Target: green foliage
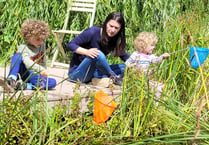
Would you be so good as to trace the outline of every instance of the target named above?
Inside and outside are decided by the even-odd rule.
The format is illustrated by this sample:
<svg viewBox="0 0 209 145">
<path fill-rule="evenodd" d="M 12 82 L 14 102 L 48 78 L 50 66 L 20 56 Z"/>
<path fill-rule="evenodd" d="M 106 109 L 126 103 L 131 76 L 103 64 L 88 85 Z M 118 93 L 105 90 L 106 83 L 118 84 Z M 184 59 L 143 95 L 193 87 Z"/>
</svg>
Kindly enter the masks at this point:
<svg viewBox="0 0 209 145">
<path fill-rule="evenodd" d="M 5 96 L 0 105 L 0 144 L 109 144 L 192 144 L 195 134 L 198 133 L 198 124 L 202 127 L 195 141 L 198 144 L 209 144 L 208 130 L 209 132 L 207 99 L 201 106 L 202 98 L 208 95 L 208 59 L 197 69 L 192 68 L 189 63 L 189 50 L 185 50 L 173 54 L 161 64 L 155 64 L 151 65 L 150 70 L 152 70 L 151 79 L 165 84 L 161 99 L 157 99 L 148 84 L 148 79 L 141 76 L 140 72 L 129 71 L 125 76 L 122 95 L 117 96 L 118 101 L 118 105 L 110 119 L 106 122 L 99 125 L 93 122 L 94 92 L 89 91 L 84 93 L 77 91 L 74 92 L 74 97 L 71 101 L 71 105 L 67 104 L 58 104 L 52 108 L 49 107 L 47 102 L 38 102 L 40 98 L 47 96 L 47 91 L 40 94 L 36 92 L 30 97 L 21 93 L 15 100 L 13 96 Z M 188 1 L 178 0 L 167 1 L 161 0 L 117 0 L 119 1 L 98 0 L 94 25 L 100 25 L 108 14 L 113 11 L 119 11 L 123 13 L 126 22 L 127 50 L 130 54 L 134 51 L 133 44 L 135 37 L 142 31 L 151 31 L 156 33 L 159 39 L 154 52 L 157 56 L 165 52 L 171 53 L 192 46 L 209 48 L 208 39 L 209 20 L 208 11 L 209 4 L 207 0 Z M 23 21 L 28 18 L 34 18 L 43 20 L 49 23 L 51 30 L 58 29 L 62 29 L 66 13 L 67 1 L 58 1 L 54 0 L 36 1 L 32 0 L 28 1 L 18 0 L 4 0 L 0 2 L 0 49 L 1 63 L 8 62 L 7 60 L 16 52 L 17 46 L 23 41 L 20 32 L 20 27 Z M 76 13 L 71 13 L 68 29 L 84 29 L 88 27 L 87 21 L 84 20 L 85 15 L 79 15 Z M 52 35 L 46 40 L 47 48 L 52 51 L 48 51 L 49 58 L 54 54 L 56 43 L 54 36 Z M 86 114 L 81 112 L 79 103 L 86 97 L 91 98 L 88 106 L 90 111 Z M 108 61 L 111 63 L 121 63 L 121 60 L 108 55 Z M 63 44 L 64 48 L 67 42 L 74 37 L 65 35 Z M 58 60 L 63 60 L 60 53 Z M 79 84 L 75 88 L 79 90 Z M 67 56 L 71 56 L 70 52 Z M 159 101 L 159 105 L 155 104 Z"/>
<path fill-rule="evenodd" d="M 208 11 L 207 7 L 205 7 L 209 4 L 205 1 L 187 1 L 187 2 L 180 0 L 168 1 L 166 2 L 162 0 L 158 1 L 149 0 L 137 1 L 138 0 L 124 1 L 125 0 L 114 1 L 98 0 L 96 14 L 95 18 L 94 25 L 100 25 L 108 14 L 113 11 L 118 11 L 122 12 L 125 18 L 126 24 L 127 46 L 128 52 L 132 53 L 133 49 L 133 42 L 136 35 L 141 31 L 163 31 L 165 28 L 167 23 L 171 18 L 175 19 L 177 15 L 181 14 L 188 11 L 194 11 L 199 13 Z M 39 19 L 46 21 L 50 26 L 50 30 L 58 29 L 62 29 L 64 22 L 66 14 L 67 1 L 58 1 L 52 0 L 38 1 L 34 1 L 12 0 L 7 1 L 1 1 L 0 4 L 1 15 L 0 16 L 1 20 L 0 27 L 1 31 L 2 31 L 0 36 L 1 48 L 0 48 L 2 56 L 4 56 L 3 60 L 7 60 L 11 55 L 15 53 L 17 49 L 17 45 L 21 44 L 23 40 L 22 39 L 20 33 L 20 27 L 24 20 L 28 18 L 32 18 Z M 76 30 L 80 29 L 84 29 L 88 27 L 87 21 L 84 20 L 85 15 L 78 15 L 75 13 L 71 13 L 70 17 L 69 24 L 73 24 L 67 29 L 72 29 Z M 47 39 L 46 43 L 48 48 L 50 49 L 48 56 L 51 57 L 54 53 L 56 44 L 55 39 L 52 34 L 51 37 Z M 66 43 L 73 37 L 66 36 L 63 45 L 65 48 Z M 115 63 L 120 62 L 120 60 L 111 58 L 111 62 Z M 62 60 L 62 57 L 59 53 L 58 59 Z M 68 53 L 67 56 L 71 56 Z"/>
</svg>

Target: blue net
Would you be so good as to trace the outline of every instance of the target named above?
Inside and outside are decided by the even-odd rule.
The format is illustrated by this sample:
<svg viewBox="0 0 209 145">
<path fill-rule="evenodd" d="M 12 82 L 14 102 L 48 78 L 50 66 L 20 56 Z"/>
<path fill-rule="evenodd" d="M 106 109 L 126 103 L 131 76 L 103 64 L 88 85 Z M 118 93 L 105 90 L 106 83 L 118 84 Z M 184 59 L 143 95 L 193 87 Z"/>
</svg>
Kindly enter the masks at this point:
<svg viewBox="0 0 209 145">
<path fill-rule="evenodd" d="M 198 47 L 189 47 L 190 51 L 190 55 L 189 62 L 190 60 L 190 65 L 195 68 L 198 68 L 199 66 L 200 65 L 205 61 L 208 55 L 209 51 L 209 49 Z M 195 54 L 195 49 L 196 51 L 197 57 Z M 199 58 L 199 62 L 198 60 Z"/>
</svg>

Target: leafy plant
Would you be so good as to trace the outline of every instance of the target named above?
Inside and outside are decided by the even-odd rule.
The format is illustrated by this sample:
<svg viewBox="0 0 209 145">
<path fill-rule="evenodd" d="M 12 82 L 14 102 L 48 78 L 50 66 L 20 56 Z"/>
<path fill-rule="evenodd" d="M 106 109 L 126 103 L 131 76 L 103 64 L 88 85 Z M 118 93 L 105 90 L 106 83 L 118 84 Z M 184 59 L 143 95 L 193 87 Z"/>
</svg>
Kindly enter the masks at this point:
<svg viewBox="0 0 209 145">
<path fill-rule="evenodd" d="M 199 144 L 209 144 L 208 104 L 208 59 L 197 69 L 192 68 L 189 63 L 189 49 L 179 52 L 173 53 L 168 60 L 164 60 L 162 64 L 153 65 L 150 67 L 152 79 L 165 84 L 161 98 L 157 99 L 154 92 L 150 91 L 150 87 L 147 78 L 142 76 L 139 72 L 133 72 L 129 71 L 124 77 L 124 84 L 121 95 L 117 96 L 119 104 L 108 121 L 99 125 L 93 122 L 94 92 L 90 91 L 83 93 L 75 90 L 74 97 L 71 101 L 56 105 L 50 109 L 47 101 L 48 91 L 42 93 L 35 91 L 32 96 L 25 96 L 22 92 L 16 99 L 17 92 L 10 94 L 1 93 L 3 99 L 0 105 L 0 144 L 190 144 L 194 143 Z M 127 52 L 131 54 L 134 50 L 133 45 L 134 40 L 140 31 L 150 31 L 155 32 L 159 40 L 154 51 L 157 56 L 165 52 L 171 53 L 192 46 L 203 47 L 208 48 L 208 34 L 209 23 L 208 10 L 209 4 L 207 0 L 187 1 L 178 0 L 168 1 L 160 0 L 156 1 L 152 0 L 120 0 L 116 1 L 98 0 L 94 25 L 100 25 L 108 14 L 113 11 L 119 11 L 123 13 L 126 23 Z M 0 46 L 1 64 L 9 65 L 8 61 L 17 49 L 17 45 L 21 44 L 23 40 L 20 34 L 20 27 L 23 21 L 28 18 L 40 19 L 49 23 L 51 30 L 63 28 L 64 22 L 64 18 L 66 14 L 67 1 L 46 0 L 42 1 L 4 0 L 0 2 Z M 87 28 L 87 24 L 81 19 L 86 15 L 78 15 L 74 12 L 69 22 L 73 24 L 67 29 Z M 48 55 L 50 60 L 55 50 L 57 44 L 52 34 L 46 41 L 48 49 Z M 90 97 L 89 110 L 88 114 L 80 112 L 80 100 Z M 110 53 L 108 56 L 109 63 L 123 63 L 119 58 L 113 58 Z M 74 37 L 75 36 L 65 36 L 63 46 Z M 63 60 L 60 53 L 57 60 Z M 41 98 L 45 98 L 43 102 L 38 101 Z M 66 55 L 70 57 L 71 53 Z M 159 102 L 158 106 L 155 102 Z M 77 88 L 79 91 L 79 84 Z"/>
</svg>

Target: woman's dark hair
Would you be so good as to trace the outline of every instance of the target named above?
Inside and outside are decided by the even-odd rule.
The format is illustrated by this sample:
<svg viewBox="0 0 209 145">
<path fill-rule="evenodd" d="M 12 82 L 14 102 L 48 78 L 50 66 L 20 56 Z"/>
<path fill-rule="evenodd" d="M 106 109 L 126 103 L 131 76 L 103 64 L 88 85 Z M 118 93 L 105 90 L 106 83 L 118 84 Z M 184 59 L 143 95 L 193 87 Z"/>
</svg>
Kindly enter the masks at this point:
<svg viewBox="0 0 209 145">
<path fill-rule="evenodd" d="M 109 45 L 111 39 L 115 40 L 117 41 L 113 41 L 115 45 L 114 47 L 115 47 L 113 51 L 113 55 L 115 56 L 119 56 L 123 54 L 125 52 L 126 46 L 125 29 L 125 23 L 124 18 L 121 13 L 117 12 L 113 12 L 111 13 L 107 16 L 105 21 L 104 22 L 102 26 L 102 33 L 101 42 L 102 46 L 108 49 L 110 45 L 110 43 Z M 107 23 L 111 20 L 114 20 L 118 22 L 121 26 L 120 30 L 117 35 L 112 38 L 108 37 L 106 30 Z"/>
</svg>

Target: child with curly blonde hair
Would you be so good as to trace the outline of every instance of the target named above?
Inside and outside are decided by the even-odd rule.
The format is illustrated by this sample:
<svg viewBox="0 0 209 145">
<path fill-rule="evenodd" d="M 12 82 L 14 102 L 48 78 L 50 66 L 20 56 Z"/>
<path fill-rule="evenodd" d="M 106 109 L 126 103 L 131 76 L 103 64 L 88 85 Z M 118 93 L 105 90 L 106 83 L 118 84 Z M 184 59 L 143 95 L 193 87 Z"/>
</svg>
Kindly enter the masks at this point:
<svg viewBox="0 0 209 145">
<path fill-rule="evenodd" d="M 167 53 L 165 53 L 160 56 L 159 57 L 152 54 L 153 49 L 154 51 L 155 46 L 158 41 L 158 40 L 157 36 L 153 33 L 149 32 L 141 32 L 135 39 L 134 44 L 134 48 L 136 49 L 129 58 L 126 62 L 126 64 L 128 67 L 132 67 L 143 70 L 145 74 L 149 73 L 147 71 L 151 63 L 160 63 L 162 62 L 164 58 L 168 58 L 170 55 Z"/>
<path fill-rule="evenodd" d="M 44 89 L 48 88 L 49 89 L 53 89 L 56 85 L 56 80 L 52 78 L 48 78 L 49 74 L 49 73 L 46 68 L 46 50 L 45 46 L 44 41 L 50 34 L 50 30 L 48 24 L 43 21 L 39 20 L 27 19 L 29 20 L 25 20 L 21 27 L 21 34 L 24 40 L 24 43 L 18 46 L 18 48 L 17 52 L 12 58 L 10 67 L 10 71 L 9 75 L 7 79 L 7 83 L 14 89 L 18 89 L 21 85 L 19 80 L 27 81 L 27 85 L 28 86 L 24 85 L 26 87 L 23 87 L 29 89 L 33 89 L 36 87 L 41 87 Z"/>
<path fill-rule="evenodd" d="M 135 47 L 136 51 L 134 51 L 126 62 L 126 66 L 130 67 L 128 68 L 133 68 L 139 70 L 140 70 L 146 75 L 150 75 L 150 71 L 148 72 L 149 67 L 151 63 L 160 63 L 162 62 L 164 58 L 168 58 L 170 55 L 167 53 L 165 53 L 160 56 L 156 56 L 152 54 L 153 49 L 154 50 L 156 43 L 157 45 L 158 40 L 157 36 L 153 33 L 149 32 L 142 32 L 138 34 L 134 41 L 134 49 Z M 157 87 L 155 95 L 159 98 L 161 94 L 163 86 L 164 86 L 163 84 L 153 81 L 149 81 L 149 84 L 155 87 Z"/>
</svg>

